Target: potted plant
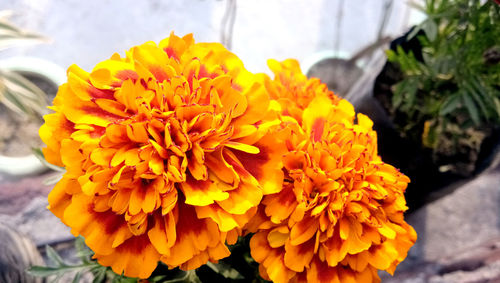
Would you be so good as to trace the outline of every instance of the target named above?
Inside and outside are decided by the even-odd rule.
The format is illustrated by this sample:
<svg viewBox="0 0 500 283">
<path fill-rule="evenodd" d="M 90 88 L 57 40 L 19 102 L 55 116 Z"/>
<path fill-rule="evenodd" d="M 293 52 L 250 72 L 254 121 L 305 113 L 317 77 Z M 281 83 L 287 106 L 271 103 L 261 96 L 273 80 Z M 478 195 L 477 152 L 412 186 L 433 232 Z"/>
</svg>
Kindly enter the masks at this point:
<svg viewBox="0 0 500 283">
<path fill-rule="evenodd" d="M 47 94 L 54 95 L 57 91 L 57 87 L 65 81 L 65 71 L 55 64 L 38 58 L 20 57 L 12 57 L 0 61 L 0 173 L 7 173 L 13 175 L 21 175 L 39 172 L 45 168 L 36 156 L 32 154 L 32 148 L 41 146 L 41 142 L 36 131 L 43 122 L 42 115 L 47 113 L 46 107 L 50 98 Z M 16 45 L 44 41 L 43 37 L 35 34 L 23 31 L 8 22 L 8 12 L 1 12 L 0 17 L 0 49 L 5 49 Z"/>
<path fill-rule="evenodd" d="M 418 7 L 428 16 L 425 20 L 405 35 L 391 44 L 391 50 L 387 50 L 388 62 L 375 82 L 374 96 L 386 110 L 397 132 L 399 148 L 393 145 L 386 148 L 395 158 L 395 163 L 401 162 L 398 166 L 408 173 L 418 185 L 409 188 L 409 194 L 417 198 L 461 178 L 469 177 L 477 173 L 484 165 L 491 150 L 498 142 L 500 115 L 500 46 L 498 40 L 500 36 L 500 6 L 494 1 L 464 0 L 453 1 L 437 0 L 427 0 L 424 7 Z M 407 144 L 402 150 L 401 143 Z"/>
</svg>

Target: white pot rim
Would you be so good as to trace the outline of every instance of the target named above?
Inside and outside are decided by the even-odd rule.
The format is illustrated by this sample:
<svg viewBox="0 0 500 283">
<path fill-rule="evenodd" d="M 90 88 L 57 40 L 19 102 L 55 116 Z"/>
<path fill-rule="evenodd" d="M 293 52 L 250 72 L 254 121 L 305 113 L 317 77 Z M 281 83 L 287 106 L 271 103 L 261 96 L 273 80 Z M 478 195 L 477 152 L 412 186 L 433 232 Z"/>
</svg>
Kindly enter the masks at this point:
<svg viewBox="0 0 500 283">
<path fill-rule="evenodd" d="M 23 57 L 13 57 L 0 60 L 0 68 L 5 70 L 32 73 L 46 78 L 58 86 L 66 82 L 67 79 L 65 70 L 57 64 L 44 59 L 33 57 Z M 39 173 L 48 169 L 34 154 L 29 154 L 30 155 L 16 157 L 4 156 L 0 155 L 0 173 L 6 173 L 10 175 L 20 176 Z"/>
<path fill-rule="evenodd" d="M 52 62 L 45 59 L 35 57 L 23 56 L 17 56 L 0 60 L 0 69 L 3 69 L 11 71 L 16 71 L 34 73 L 45 77 L 53 82 L 58 86 L 59 86 L 67 81 L 66 73 L 64 69 L 58 65 Z"/>
</svg>

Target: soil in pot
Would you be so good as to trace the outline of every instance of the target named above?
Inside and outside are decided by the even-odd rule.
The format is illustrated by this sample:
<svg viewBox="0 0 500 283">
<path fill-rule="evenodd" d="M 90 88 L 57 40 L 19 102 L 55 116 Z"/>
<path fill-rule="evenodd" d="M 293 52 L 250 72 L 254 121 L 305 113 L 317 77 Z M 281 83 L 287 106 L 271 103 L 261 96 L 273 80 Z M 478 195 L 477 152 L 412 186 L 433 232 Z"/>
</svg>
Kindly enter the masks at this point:
<svg viewBox="0 0 500 283">
<path fill-rule="evenodd" d="M 43 142 L 39 139 L 38 130 L 43 123 L 43 119 L 41 117 L 31 118 L 17 113 L 11 110 L 4 105 L 0 103 L 0 155 L 14 157 L 25 156 L 31 154 L 32 148 L 43 147 Z M 59 87 L 44 77 L 33 73 L 19 72 L 21 75 L 29 80 L 37 86 L 47 94 L 47 101 L 52 101 Z"/>
<path fill-rule="evenodd" d="M 452 137 L 448 136 L 453 134 L 456 129 L 450 129 L 440 134 L 440 139 L 435 150 L 424 146 L 421 138 L 424 131 L 424 125 L 420 125 L 416 130 L 405 134 L 398 132 L 395 128 L 396 123 L 402 124 L 409 119 L 404 112 L 396 110 L 392 112 L 392 87 L 404 77 L 397 65 L 387 62 L 375 81 L 374 90 L 374 98 L 385 111 L 384 112 L 394 124 L 390 125 L 382 125 L 375 123 L 374 128 L 378 131 L 379 143 L 379 152 L 383 160 L 393 165 L 410 177 L 411 181 L 405 194 L 410 210 L 416 209 L 427 203 L 452 192 L 461 182 L 477 174 L 488 166 L 488 161 L 499 145 L 500 128 L 494 125 L 472 128 L 463 134 L 469 137 L 461 140 L 467 144 L 451 144 Z M 405 38 L 411 31 L 404 36 L 395 40 L 391 44 L 391 49 L 396 50 L 397 46 L 401 46 L 407 53 L 410 49 L 418 60 L 422 60 L 422 48 L 416 36 L 409 41 Z"/>
</svg>

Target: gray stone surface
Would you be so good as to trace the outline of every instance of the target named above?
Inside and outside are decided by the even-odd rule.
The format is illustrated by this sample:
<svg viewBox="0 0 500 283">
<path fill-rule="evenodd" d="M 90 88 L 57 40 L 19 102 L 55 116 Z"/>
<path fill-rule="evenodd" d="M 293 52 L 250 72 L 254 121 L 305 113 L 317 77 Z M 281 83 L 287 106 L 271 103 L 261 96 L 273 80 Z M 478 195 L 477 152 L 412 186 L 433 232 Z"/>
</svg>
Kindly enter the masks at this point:
<svg viewBox="0 0 500 283">
<path fill-rule="evenodd" d="M 416 211 L 407 217 L 407 221 L 416 229 L 418 236 L 417 242 L 410 251 L 407 258 L 398 268 L 394 277 L 382 273 L 383 282 L 500 282 L 500 156 L 498 152 L 489 168 L 475 178 L 457 188 L 454 192 L 435 201 Z"/>
<path fill-rule="evenodd" d="M 47 209 L 48 202 L 45 196 L 38 196 L 31 201 L 21 212 L 15 215 L 0 215 L 0 218 L 21 232 L 32 238 L 38 247 L 45 245 L 67 239 L 71 239 L 74 237 L 70 234 L 68 226 L 66 226 L 55 216 Z"/>
<path fill-rule="evenodd" d="M 500 235 L 500 213 L 499 209 L 500 197 L 500 178 L 499 171 L 493 171 L 479 177 L 464 185 L 453 193 L 429 205 L 410 216 L 409 220 L 419 231 L 419 238 L 413 252 L 422 260 L 433 261 L 462 249 L 474 246 L 493 237 Z"/>
</svg>

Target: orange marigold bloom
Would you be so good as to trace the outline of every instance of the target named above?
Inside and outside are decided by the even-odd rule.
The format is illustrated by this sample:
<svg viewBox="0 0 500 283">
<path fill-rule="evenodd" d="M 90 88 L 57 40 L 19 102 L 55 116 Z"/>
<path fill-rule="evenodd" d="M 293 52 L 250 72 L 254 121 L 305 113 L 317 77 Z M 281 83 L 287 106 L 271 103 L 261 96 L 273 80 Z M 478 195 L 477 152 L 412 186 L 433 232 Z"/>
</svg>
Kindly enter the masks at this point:
<svg viewBox="0 0 500 283">
<path fill-rule="evenodd" d="M 289 112 L 283 109 L 284 141 L 288 151 L 283 158 L 285 176 L 282 191 L 264 197 L 258 213 L 247 226 L 248 231 L 256 233 L 250 241 L 251 254 L 260 265 L 260 272 L 262 276 L 275 282 L 379 282 L 377 270 L 386 270 L 392 274 L 397 266 L 406 256 L 409 249 L 417 239 L 413 228 L 404 221 L 403 214 L 407 209 L 404 192 L 410 180 L 392 166 L 381 161 L 377 151 L 377 135 L 372 129 L 373 122 L 366 116 L 358 113 L 356 124 L 354 108 L 349 102 L 322 93 L 303 104 L 297 103 L 294 109 L 304 109 L 297 120 L 288 116 Z M 274 84 L 284 80 L 292 83 L 275 87 L 292 91 L 298 91 L 291 78 L 286 78 L 287 73 L 278 73 Z M 287 99 L 290 94 L 282 94 Z M 288 104 L 295 102 L 287 100 Z"/>
<path fill-rule="evenodd" d="M 276 101 L 281 105 L 284 114 L 293 118 L 300 122 L 302 118 L 302 112 L 316 96 L 328 96 L 335 105 L 340 99 L 331 91 L 317 78 L 308 79 L 301 71 L 299 63 L 293 59 L 288 59 L 281 62 L 272 59 L 268 61 L 268 66 L 275 75 L 274 81 L 270 81 L 269 78 L 265 78 L 265 84 L 271 98 Z"/>
<path fill-rule="evenodd" d="M 209 260 L 214 261 L 230 255 L 225 243 L 235 243 L 241 229 L 255 213 L 263 195 L 280 191 L 283 179 L 281 153 L 269 131 L 280 123 L 276 113 L 270 110 L 270 101 L 264 86 L 255 80 L 255 76 L 245 70 L 241 61 L 221 45 L 214 43 L 195 43 L 191 34 L 181 38 L 172 35 L 158 44 L 151 42 L 131 48 L 123 59 L 117 54 L 100 63 L 89 73 L 74 65 L 68 69 L 68 82 L 60 87 L 52 108 L 56 112 L 46 116 L 40 134 L 47 147 L 43 151 L 48 162 L 67 168 L 65 175 L 49 195 L 49 209 L 72 229 L 72 234 L 83 236 L 100 264 L 111 267 L 117 273 L 132 277 L 148 278 L 160 260 L 172 268 L 195 269 Z"/>
</svg>

